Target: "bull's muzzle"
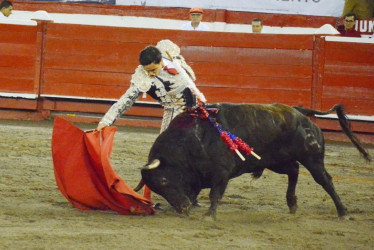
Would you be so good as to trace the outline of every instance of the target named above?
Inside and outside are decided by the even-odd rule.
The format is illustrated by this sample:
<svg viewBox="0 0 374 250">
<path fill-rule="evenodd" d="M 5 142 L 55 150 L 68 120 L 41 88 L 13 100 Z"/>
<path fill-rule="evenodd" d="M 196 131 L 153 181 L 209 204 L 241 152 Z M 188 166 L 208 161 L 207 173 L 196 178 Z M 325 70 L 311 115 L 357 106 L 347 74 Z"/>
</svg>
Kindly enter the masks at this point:
<svg viewBox="0 0 374 250">
<path fill-rule="evenodd" d="M 189 216 L 190 206 L 189 206 L 182 208 L 182 209 L 181 213 L 187 216 Z"/>
<path fill-rule="evenodd" d="M 188 216 L 190 211 L 191 206 L 191 202 L 190 201 L 186 196 L 185 199 L 177 201 L 178 202 L 172 203 L 169 202 L 174 208 L 177 212 L 178 213 L 183 214 L 187 216 Z"/>
</svg>

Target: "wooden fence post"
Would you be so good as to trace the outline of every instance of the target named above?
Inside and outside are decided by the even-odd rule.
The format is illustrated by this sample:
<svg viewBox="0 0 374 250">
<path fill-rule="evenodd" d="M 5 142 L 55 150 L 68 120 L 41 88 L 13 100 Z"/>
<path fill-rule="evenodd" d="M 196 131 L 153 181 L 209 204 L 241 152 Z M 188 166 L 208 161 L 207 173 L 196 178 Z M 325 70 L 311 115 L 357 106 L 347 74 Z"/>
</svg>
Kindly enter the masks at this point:
<svg viewBox="0 0 374 250">
<path fill-rule="evenodd" d="M 322 105 L 322 100 L 323 84 L 324 74 L 325 52 L 325 38 L 320 36 L 314 36 L 313 55 L 313 61 L 312 68 L 313 72 L 311 95 L 311 108 L 314 109 L 320 110 Z"/>
<path fill-rule="evenodd" d="M 40 95 L 42 87 L 43 89 L 44 73 L 44 58 L 47 30 L 48 23 L 54 22 L 48 15 L 48 13 L 40 11 L 37 16 L 31 20 L 37 21 L 37 48 L 35 58 L 35 70 L 34 91 L 36 95 L 37 93 L 38 99 L 37 111 L 45 120 L 50 114 L 50 110 L 43 110 L 43 99 Z"/>
</svg>

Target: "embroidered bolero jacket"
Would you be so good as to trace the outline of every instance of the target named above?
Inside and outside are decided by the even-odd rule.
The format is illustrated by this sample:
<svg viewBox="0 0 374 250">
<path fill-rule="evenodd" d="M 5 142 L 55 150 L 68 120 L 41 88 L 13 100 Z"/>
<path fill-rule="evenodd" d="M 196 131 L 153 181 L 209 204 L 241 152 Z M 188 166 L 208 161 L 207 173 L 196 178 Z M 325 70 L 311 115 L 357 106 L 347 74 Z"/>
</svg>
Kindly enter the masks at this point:
<svg viewBox="0 0 374 250">
<path fill-rule="evenodd" d="M 165 70 L 161 70 L 158 76 L 153 78 L 148 75 L 141 65 L 139 65 L 132 76 L 129 88 L 120 98 L 117 102 L 113 104 L 109 111 L 105 114 L 100 123 L 110 126 L 127 110 L 132 106 L 142 93 L 146 93 L 159 102 L 165 108 L 172 108 L 181 111 L 187 107 L 193 107 L 196 103 L 196 98 L 193 94 L 182 74 L 178 74 L 174 75 L 169 73 Z M 188 77 L 193 81 L 195 81 L 195 75 L 191 67 L 186 63 L 184 58 L 180 54 L 180 50 L 177 45 L 168 40 L 163 40 L 158 43 L 156 47 L 161 51 L 164 64 L 170 68 L 175 68 L 173 63 L 178 63 L 182 69 L 186 72 Z M 167 50 L 173 58 L 172 62 L 166 53 Z"/>
</svg>

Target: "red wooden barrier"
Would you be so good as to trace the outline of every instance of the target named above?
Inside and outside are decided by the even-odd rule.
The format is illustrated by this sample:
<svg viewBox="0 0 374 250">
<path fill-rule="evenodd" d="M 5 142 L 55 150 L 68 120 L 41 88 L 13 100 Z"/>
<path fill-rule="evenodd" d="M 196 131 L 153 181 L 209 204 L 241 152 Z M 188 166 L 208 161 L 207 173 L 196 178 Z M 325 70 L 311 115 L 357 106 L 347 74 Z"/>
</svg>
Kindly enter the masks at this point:
<svg viewBox="0 0 374 250">
<path fill-rule="evenodd" d="M 37 93 L 35 90 L 35 70 L 36 65 L 35 58 L 38 49 L 37 42 L 37 26 L 27 25 L 16 25 L 0 24 L 0 45 L 1 43 L 0 53 L 0 108 L 8 108 L 36 110 L 37 106 Z M 14 99 L 9 97 L 9 95 L 14 97 L 21 96 L 29 96 L 30 99 Z M 36 95 L 33 101 L 32 99 L 32 95 Z"/>
<path fill-rule="evenodd" d="M 370 115 L 374 115 L 374 59 L 373 54 L 374 48 L 374 44 L 341 42 L 326 41 L 326 47 L 324 69 L 323 89 L 321 99 L 321 106 L 323 110 L 330 107 L 335 103 L 343 103 L 347 108 L 347 112 L 351 114 Z"/>
<path fill-rule="evenodd" d="M 37 48 L 36 43 L 36 32 L 37 26 L 15 25 L 0 24 L 0 41 L 1 45 L 0 54 L 0 92 L 9 92 L 30 93 L 30 94 L 34 93 L 34 85 L 35 57 Z"/>
<path fill-rule="evenodd" d="M 175 30 L 165 30 L 79 25 L 47 23 L 42 22 L 37 26 L 28 26 L 0 25 L 0 43 L 4 44 L 4 50 L 0 50 L 0 55 L 6 59 L 0 61 L 0 92 L 27 93 L 41 94 L 39 100 L 22 100 L 10 98 L 1 99 L 0 116 L 7 118 L 14 114 L 9 111 L 31 109 L 39 112 L 46 111 L 66 112 L 71 114 L 82 113 L 89 114 L 96 123 L 110 106 L 114 99 L 119 98 L 128 87 L 131 76 L 138 63 L 138 55 L 141 49 L 162 39 L 170 39 L 181 46 L 182 53 L 197 75 L 197 85 L 206 96 L 209 102 L 226 102 L 284 103 L 292 105 L 300 105 L 325 110 L 337 103 L 345 104 L 348 114 L 374 116 L 374 88 L 372 79 L 374 75 L 374 60 L 370 53 L 373 49 L 374 44 L 335 42 L 311 35 L 284 35 L 212 32 L 191 32 Z M 160 122 L 153 119 L 161 117 L 162 111 L 159 106 L 150 106 L 138 105 L 126 112 L 127 118 L 136 117 L 131 123 L 121 122 L 127 125 L 132 124 L 148 126 L 158 126 Z M 354 131 L 374 133 L 373 122 L 354 122 Z M 317 120 L 322 128 L 338 130 L 337 121 Z M 151 101 L 151 99 L 141 97 L 139 101 Z M 75 116 L 75 121 L 79 121 L 79 117 Z"/>
<path fill-rule="evenodd" d="M 169 38 L 181 46 L 182 53 L 195 71 L 197 78 L 197 84 L 205 94 L 210 102 L 256 102 L 263 103 L 276 102 L 307 106 L 311 106 L 312 58 L 313 41 L 311 35 L 284 35 L 234 34 L 214 32 L 201 32 L 199 36 L 191 36 L 189 32 L 173 30 L 161 30 L 79 25 L 57 24 L 49 23 L 45 52 L 44 77 L 41 94 L 46 97 L 55 95 L 97 98 L 116 99 L 120 97 L 128 87 L 130 78 L 138 64 L 138 55 L 141 49 L 150 44 L 155 44 L 162 39 Z"/>
</svg>

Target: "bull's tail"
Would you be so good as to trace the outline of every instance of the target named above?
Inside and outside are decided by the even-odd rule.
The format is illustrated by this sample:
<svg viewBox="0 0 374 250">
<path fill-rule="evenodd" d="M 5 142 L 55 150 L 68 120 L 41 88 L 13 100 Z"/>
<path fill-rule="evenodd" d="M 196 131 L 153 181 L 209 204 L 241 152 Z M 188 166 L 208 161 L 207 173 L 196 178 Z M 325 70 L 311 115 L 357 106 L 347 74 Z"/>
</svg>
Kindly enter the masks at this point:
<svg viewBox="0 0 374 250">
<path fill-rule="evenodd" d="M 335 111 L 337 114 L 340 125 L 342 129 L 347 136 L 367 161 L 371 161 L 371 158 L 368 152 L 361 144 L 357 137 L 352 133 L 350 123 L 345 113 L 344 114 L 344 109 L 343 105 L 335 105 L 334 107 L 327 111 L 323 112 L 305 108 L 300 106 L 293 106 L 293 108 L 297 110 L 301 113 L 307 116 L 322 115 L 326 115 L 331 113 Z"/>
<path fill-rule="evenodd" d="M 338 104 L 336 105 L 334 105 L 334 107 L 327 111 L 320 111 L 304 108 L 306 107 L 298 106 L 293 106 L 294 109 L 298 110 L 298 111 L 306 116 L 323 115 L 331 114 L 333 112 L 337 111 L 337 110 L 340 106 L 342 110 L 343 108 L 343 106 Z"/>
</svg>

